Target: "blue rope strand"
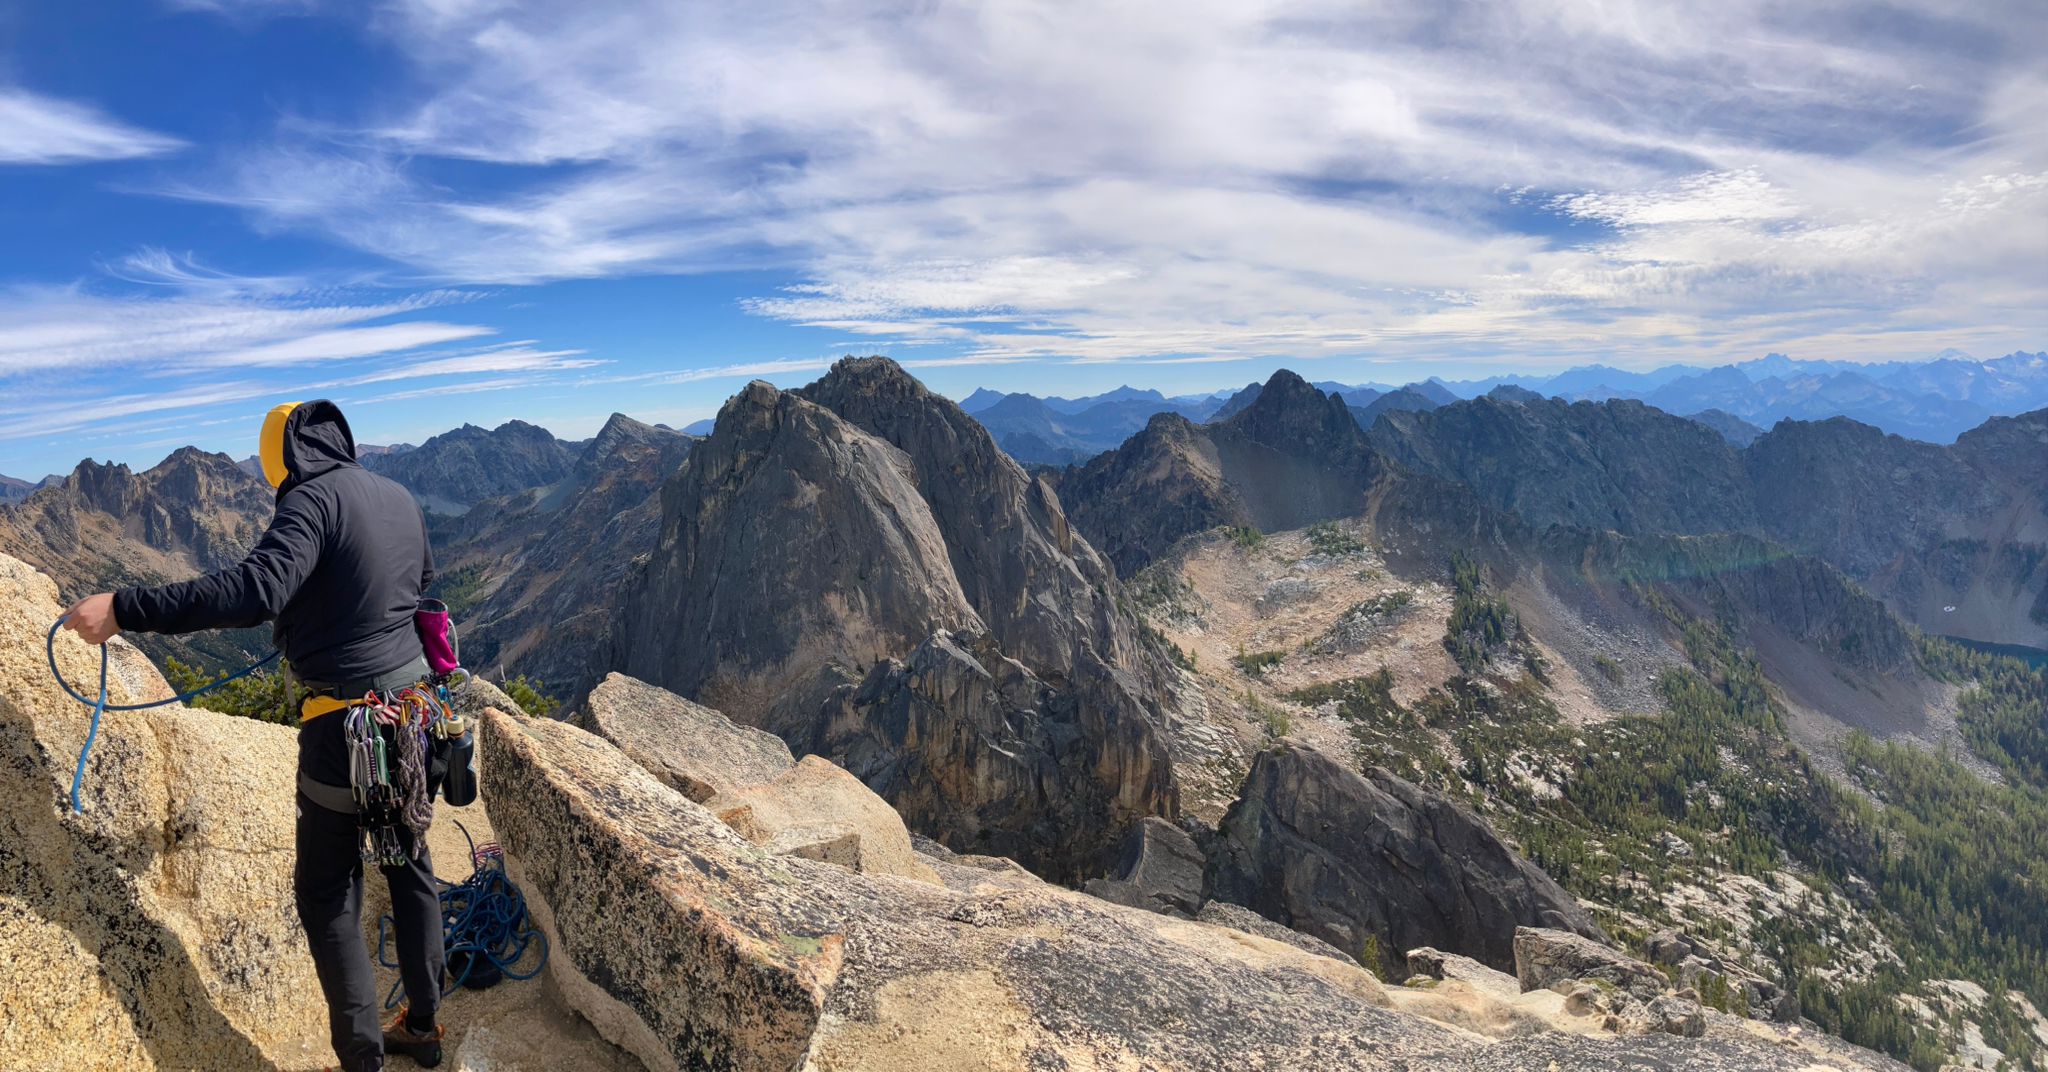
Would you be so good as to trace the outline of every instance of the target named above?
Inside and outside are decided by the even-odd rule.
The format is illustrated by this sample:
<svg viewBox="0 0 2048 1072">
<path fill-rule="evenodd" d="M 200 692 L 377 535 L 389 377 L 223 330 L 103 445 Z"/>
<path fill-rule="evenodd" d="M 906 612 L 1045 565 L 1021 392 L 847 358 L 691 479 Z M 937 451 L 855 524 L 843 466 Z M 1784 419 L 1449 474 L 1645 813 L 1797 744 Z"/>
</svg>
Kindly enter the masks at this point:
<svg viewBox="0 0 2048 1072">
<path fill-rule="evenodd" d="M 545 934 L 531 921 L 522 892 L 505 873 L 501 857 L 481 861 L 471 839 L 473 874 L 460 883 L 439 882 L 444 936 L 444 955 L 451 962 L 457 954 L 466 954 L 461 971 L 443 982 L 443 996 L 468 984 L 480 962 L 486 962 L 508 980 L 521 981 L 533 978 L 544 969 L 549 951 Z M 395 931 L 395 919 L 387 914 L 380 917 L 377 961 L 386 968 L 401 967 L 387 952 L 390 937 Z M 405 1000 L 403 978 L 395 981 L 386 998 L 385 1009 L 395 1008 Z M 537 944 L 540 956 L 530 969 L 521 972 L 517 966 Z M 469 831 L 457 822 L 467 840 Z"/>
<path fill-rule="evenodd" d="M 63 677 L 58 667 L 54 652 L 57 635 L 69 615 L 59 617 L 49 630 L 46 640 L 46 657 L 51 675 L 64 692 L 77 702 L 93 707 L 93 712 L 87 739 L 80 753 L 69 793 L 74 813 L 83 813 L 80 791 L 88 758 L 94 743 L 103 713 L 141 710 L 184 703 L 252 674 L 278 659 L 282 652 L 276 651 L 246 668 L 210 684 L 160 701 L 125 705 L 107 704 L 108 692 L 109 657 L 105 644 L 100 645 L 101 661 L 98 699 L 91 699 L 77 692 Z"/>
<path fill-rule="evenodd" d="M 70 799 L 74 813 L 82 813 L 83 809 L 80 797 L 80 793 L 88 757 L 96 738 L 102 716 L 107 706 L 107 672 L 108 654 L 104 644 L 101 648 L 101 678 L 99 694 L 93 708 L 88 735 L 79 755 L 70 789 Z"/>
</svg>

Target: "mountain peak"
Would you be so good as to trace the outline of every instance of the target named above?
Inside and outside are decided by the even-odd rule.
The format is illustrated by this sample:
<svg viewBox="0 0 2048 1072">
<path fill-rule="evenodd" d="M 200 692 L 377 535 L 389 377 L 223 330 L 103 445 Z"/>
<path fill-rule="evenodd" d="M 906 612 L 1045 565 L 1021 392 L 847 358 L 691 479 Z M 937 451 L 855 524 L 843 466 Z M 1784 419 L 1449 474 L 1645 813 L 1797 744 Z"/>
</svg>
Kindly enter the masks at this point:
<svg viewBox="0 0 2048 1072">
<path fill-rule="evenodd" d="M 1288 369 L 1282 368 L 1271 374 L 1263 386 L 1262 392 L 1311 392 L 1320 393 L 1300 375 Z"/>
<path fill-rule="evenodd" d="M 1324 393 L 1295 373 L 1284 369 L 1274 372 L 1247 407 L 1221 423 L 1236 429 L 1253 441 L 1287 449 L 1313 451 L 1333 458 L 1355 456 L 1371 452 L 1359 427 L 1341 397 Z"/>
<path fill-rule="evenodd" d="M 637 420 L 622 413 L 613 412 L 591 442 L 592 447 L 623 441 L 643 441 L 676 433 L 671 430 Z"/>
<path fill-rule="evenodd" d="M 1004 392 L 996 391 L 986 387 L 979 387 L 957 403 L 968 413 L 976 413 L 1005 399 L 1008 395 Z"/>
<path fill-rule="evenodd" d="M 834 394 L 847 391 L 892 398 L 919 399 L 930 395 L 928 389 L 893 359 L 881 355 L 859 356 L 848 355 L 837 361 L 823 378 L 804 389 L 805 394 Z"/>
<path fill-rule="evenodd" d="M 620 450 L 633 447 L 660 447 L 685 440 L 685 436 L 673 430 L 639 421 L 620 413 L 613 413 L 598 433 L 584 448 L 578 462 L 579 468 L 601 465 L 616 455 Z"/>
<path fill-rule="evenodd" d="M 1544 396 L 1540 393 L 1515 384 L 1502 384 L 1493 388 L 1482 397 L 1500 402 L 1517 403 L 1539 402 L 1544 400 Z"/>
<path fill-rule="evenodd" d="M 1261 413 L 1271 416 L 1296 411 L 1327 409 L 1334 400 L 1291 370 L 1281 369 L 1273 373 L 1260 388 L 1257 394 L 1235 419 L 1243 418 L 1246 414 Z"/>
<path fill-rule="evenodd" d="M 210 470 L 224 470 L 231 469 L 240 472 L 234 460 L 226 454 L 205 451 L 195 446 L 184 446 L 175 450 L 147 472 L 151 476 L 180 469 L 198 468 Z"/>
</svg>

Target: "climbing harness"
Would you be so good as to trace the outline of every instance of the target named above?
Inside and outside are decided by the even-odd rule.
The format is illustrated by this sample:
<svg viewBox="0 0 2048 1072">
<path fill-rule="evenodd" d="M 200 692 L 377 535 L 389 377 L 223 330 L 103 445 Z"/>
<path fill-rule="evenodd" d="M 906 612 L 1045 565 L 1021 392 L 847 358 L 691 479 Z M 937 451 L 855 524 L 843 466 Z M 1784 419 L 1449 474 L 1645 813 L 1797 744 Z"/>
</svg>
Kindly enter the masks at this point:
<svg viewBox="0 0 2048 1072">
<path fill-rule="evenodd" d="M 276 651 L 244 669 L 210 684 L 163 700 L 137 704 L 111 705 L 107 703 L 108 691 L 109 656 L 105 644 L 101 645 L 100 680 L 97 699 L 90 699 L 74 690 L 63 677 L 55 659 L 55 644 L 58 632 L 69 616 L 63 614 L 51 626 L 46 639 L 46 659 L 53 678 L 64 692 L 75 700 L 93 708 L 88 734 L 79 756 L 70 789 L 70 799 L 74 813 L 83 813 L 80 791 L 89 755 L 94 744 L 103 713 L 141 710 L 184 703 L 252 674 L 278 659 L 281 653 Z"/>
<path fill-rule="evenodd" d="M 486 989 L 504 979 L 519 981 L 536 977 L 545 966 L 548 955 L 547 937 L 532 921 L 522 893 L 506 874 L 502 848 L 493 841 L 477 847 L 465 826 L 456 821 L 470 847 L 472 874 L 459 884 L 437 879 L 444 932 L 447 978 L 442 986 L 444 995 L 459 988 Z M 399 963 L 387 956 L 387 944 L 396 927 L 393 917 L 387 914 L 379 918 L 378 962 L 386 968 L 399 968 Z M 384 1008 L 395 1008 L 406 1000 L 402 978 L 388 992 Z M 518 966 L 536 945 L 540 953 L 532 967 L 521 971 Z"/>
</svg>

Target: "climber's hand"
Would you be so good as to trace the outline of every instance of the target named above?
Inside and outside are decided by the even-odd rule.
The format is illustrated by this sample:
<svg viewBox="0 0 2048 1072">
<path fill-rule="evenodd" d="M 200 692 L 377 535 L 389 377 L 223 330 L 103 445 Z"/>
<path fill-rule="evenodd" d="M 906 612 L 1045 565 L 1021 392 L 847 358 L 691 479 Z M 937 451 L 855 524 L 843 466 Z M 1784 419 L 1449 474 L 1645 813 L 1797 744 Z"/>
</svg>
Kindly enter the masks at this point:
<svg viewBox="0 0 2048 1072">
<path fill-rule="evenodd" d="M 87 644 L 98 645 L 103 644 L 122 630 L 115 619 L 113 597 L 109 592 L 86 597 L 73 605 L 66 614 L 64 627 L 76 632 Z"/>
</svg>

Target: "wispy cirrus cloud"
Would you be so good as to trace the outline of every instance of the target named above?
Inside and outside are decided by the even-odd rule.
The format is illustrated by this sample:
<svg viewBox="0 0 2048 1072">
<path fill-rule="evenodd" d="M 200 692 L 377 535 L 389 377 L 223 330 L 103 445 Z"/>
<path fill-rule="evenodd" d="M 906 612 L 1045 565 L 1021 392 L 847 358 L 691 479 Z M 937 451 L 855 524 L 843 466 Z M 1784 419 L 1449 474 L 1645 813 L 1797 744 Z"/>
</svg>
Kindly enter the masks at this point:
<svg viewBox="0 0 2048 1072">
<path fill-rule="evenodd" d="M 88 105 L 40 95 L 18 87 L 0 86 L 0 165 L 55 165 L 156 156 L 180 150 L 186 144 L 181 140 L 135 127 L 106 115 Z"/>
<path fill-rule="evenodd" d="M 65 369 L 116 370 L 277 365 L 369 355 L 490 334 L 492 328 L 413 321 L 357 327 L 462 301 L 461 293 L 438 291 L 354 301 L 324 301 L 301 295 L 258 296 L 212 292 L 158 296 L 113 295 L 73 286 L 0 288 L 0 381 L 31 373 Z"/>
<path fill-rule="evenodd" d="M 606 364 L 601 360 L 584 357 L 585 349 L 537 350 L 528 345 L 513 345 L 484 352 L 410 361 L 348 380 L 351 386 L 410 379 L 515 372 L 529 373 L 583 370 Z"/>
<path fill-rule="evenodd" d="M 156 420 L 191 421 L 174 415 L 284 394 L 300 396 L 404 379 L 440 379 L 439 391 L 457 390 L 475 376 L 516 371 L 531 374 L 587 368 L 594 362 L 579 351 L 544 351 L 522 343 L 475 346 L 496 329 L 424 315 L 452 311 L 475 298 L 471 292 L 438 290 L 403 293 L 384 288 L 309 285 L 298 277 L 238 275 L 159 250 L 144 249 L 108 265 L 108 273 L 129 287 L 115 291 L 87 283 L 0 288 L 0 444 L 60 434 L 85 440 L 89 434 L 134 437 Z"/>
</svg>

